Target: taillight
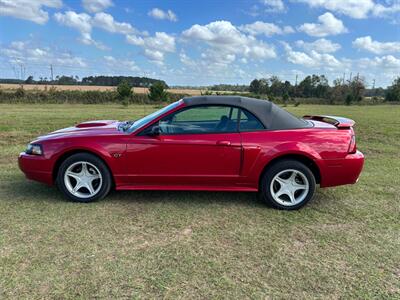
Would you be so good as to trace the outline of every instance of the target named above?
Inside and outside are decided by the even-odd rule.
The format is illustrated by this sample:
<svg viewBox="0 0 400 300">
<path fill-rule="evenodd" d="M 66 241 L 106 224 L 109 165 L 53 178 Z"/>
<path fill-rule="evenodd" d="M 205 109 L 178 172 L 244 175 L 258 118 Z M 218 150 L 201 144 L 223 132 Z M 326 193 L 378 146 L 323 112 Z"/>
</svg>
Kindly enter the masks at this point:
<svg viewBox="0 0 400 300">
<path fill-rule="evenodd" d="M 351 137 L 350 144 L 349 143 L 348 153 L 353 154 L 354 152 L 355 154 L 357 150 L 355 136 L 354 133 Z"/>
</svg>

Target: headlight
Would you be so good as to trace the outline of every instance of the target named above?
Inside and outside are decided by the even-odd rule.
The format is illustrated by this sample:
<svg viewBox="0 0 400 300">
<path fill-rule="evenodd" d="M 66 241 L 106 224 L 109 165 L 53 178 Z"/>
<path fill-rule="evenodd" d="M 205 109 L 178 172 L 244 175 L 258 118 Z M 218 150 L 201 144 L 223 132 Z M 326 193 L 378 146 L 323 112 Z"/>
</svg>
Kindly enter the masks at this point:
<svg viewBox="0 0 400 300">
<path fill-rule="evenodd" d="M 41 155 L 43 154 L 42 147 L 41 145 L 37 144 L 28 144 L 27 148 L 25 152 L 28 154 L 35 155 Z"/>
</svg>

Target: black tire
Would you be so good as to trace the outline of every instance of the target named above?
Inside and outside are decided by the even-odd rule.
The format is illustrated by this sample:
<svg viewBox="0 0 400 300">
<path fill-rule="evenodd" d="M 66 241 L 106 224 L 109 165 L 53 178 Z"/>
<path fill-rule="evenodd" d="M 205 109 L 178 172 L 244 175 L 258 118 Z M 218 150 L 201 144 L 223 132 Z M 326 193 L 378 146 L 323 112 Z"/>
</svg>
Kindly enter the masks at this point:
<svg viewBox="0 0 400 300">
<path fill-rule="evenodd" d="M 104 198 L 109 192 L 111 188 L 112 184 L 112 180 L 110 172 L 105 164 L 101 159 L 94 155 L 87 153 L 77 153 L 65 159 L 62 163 L 58 171 L 56 182 L 58 187 L 63 194 L 69 199 L 75 202 L 89 203 Z M 83 198 L 76 196 L 69 191 L 65 183 L 64 178 L 65 173 L 70 166 L 78 162 L 86 162 L 93 165 L 97 168 L 101 175 L 102 180 L 101 185 L 95 195 L 85 198 Z"/>
<path fill-rule="evenodd" d="M 260 184 L 260 198 L 268 204 L 278 209 L 287 210 L 295 210 L 300 208 L 304 206 L 307 202 L 311 200 L 315 192 L 316 184 L 315 177 L 310 169 L 305 165 L 299 161 L 286 159 L 279 161 L 268 167 L 262 176 Z M 288 198 L 287 204 L 284 205 L 276 200 L 271 193 L 271 184 L 275 176 L 280 173 L 284 175 L 284 170 L 294 170 L 300 172 L 299 176 L 304 175 L 308 182 L 308 191 L 306 190 L 303 192 L 299 189 L 299 193 L 303 193 L 299 198 L 303 198 L 301 201 L 295 204 L 290 203 Z M 300 180 L 297 177 L 296 180 Z"/>
</svg>

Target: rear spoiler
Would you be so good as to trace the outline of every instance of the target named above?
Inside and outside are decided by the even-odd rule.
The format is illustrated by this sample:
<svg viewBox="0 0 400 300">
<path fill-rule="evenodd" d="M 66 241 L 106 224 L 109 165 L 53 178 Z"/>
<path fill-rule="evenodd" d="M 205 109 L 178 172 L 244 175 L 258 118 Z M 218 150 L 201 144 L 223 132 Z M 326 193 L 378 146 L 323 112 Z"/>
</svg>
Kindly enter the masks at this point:
<svg viewBox="0 0 400 300">
<path fill-rule="evenodd" d="M 349 128 L 355 125 L 355 121 L 352 120 L 347 118 L 334 116 L 320 115 L 306 115 L 302 118 L 305 119 L 319 121 L 328 123 L 333 125 L 338 128 L 344 129 L 345 128 Z"/>
</svg>

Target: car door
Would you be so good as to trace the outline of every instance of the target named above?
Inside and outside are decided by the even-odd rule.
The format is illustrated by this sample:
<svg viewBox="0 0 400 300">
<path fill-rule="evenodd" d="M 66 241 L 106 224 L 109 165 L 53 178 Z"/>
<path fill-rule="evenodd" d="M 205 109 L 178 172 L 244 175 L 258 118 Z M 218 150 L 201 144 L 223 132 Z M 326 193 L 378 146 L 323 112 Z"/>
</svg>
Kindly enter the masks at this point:
<svg viewBox="0 0 400 300">
<path fill-rule="evenodd" d="M 127 165 L 130 184 L 134 186 L 154 185 L 184 188 L 186 186 L 203 188 L 210 187 L 222 187 L 232 185 L 239 176 L 241 160 L 241 138 L 238 132 L 238 108 L 218 105 L 203 105 L 184 108 L 165 117 L 133 138 L 127 145 Z M 151 134 L 155 125 L 160 131 L 158 135 Z"/>
</svg>

